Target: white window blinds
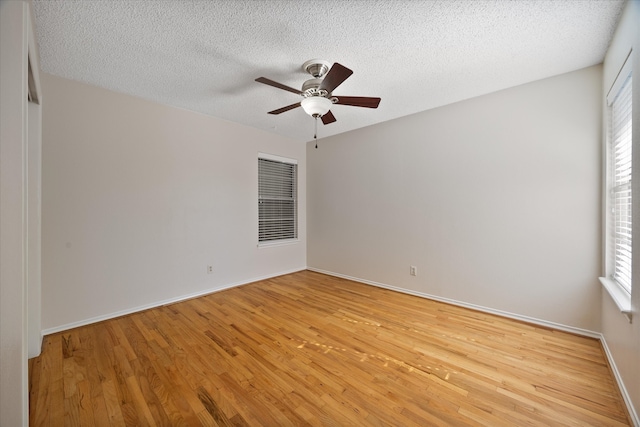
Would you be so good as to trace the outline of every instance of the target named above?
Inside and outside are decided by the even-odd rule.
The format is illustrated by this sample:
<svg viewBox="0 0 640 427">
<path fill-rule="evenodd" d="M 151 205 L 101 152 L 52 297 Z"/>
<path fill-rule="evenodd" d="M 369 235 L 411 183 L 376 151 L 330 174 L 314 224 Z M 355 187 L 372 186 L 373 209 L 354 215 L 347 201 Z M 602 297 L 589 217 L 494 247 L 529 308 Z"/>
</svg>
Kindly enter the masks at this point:
<svg viewBox="0 0 640 427">
<path fill-rule="evenodd" d="M 279 159 L 274 156 L 268 157 L 262 156 L 258 158 L 259 182 L 258 200 L 259 216 L 259 242 L 270 242 L 297 238 L 297 165 L 294 160 L 288 161 Z"/>
<path fill-rule="evenodd" d="M 631 188 L 632 162 L 632 80 L 630 73 L 622 82 L 610 105 L 611 134 L 610 157 L 610 194 L 611 222 L 609 226 L 612 252 L 611 256 L 612 278 L 628 292 L 631 293 L 632 261 L 632 208 L 631 204 L 632 196 Z"/>
</svg>

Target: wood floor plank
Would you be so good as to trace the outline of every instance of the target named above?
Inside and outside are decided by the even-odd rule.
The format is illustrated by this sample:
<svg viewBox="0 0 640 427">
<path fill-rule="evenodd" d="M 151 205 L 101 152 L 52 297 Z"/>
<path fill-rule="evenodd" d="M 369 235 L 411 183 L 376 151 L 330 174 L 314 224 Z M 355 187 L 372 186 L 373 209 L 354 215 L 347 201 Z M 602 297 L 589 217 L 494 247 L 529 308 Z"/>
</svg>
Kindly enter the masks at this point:
<svg viewBox="0 0 640 427">
<path fill-rule="evenodd" d="M 96 345 L 96 328 L 101 326 L 100 324 L 95 326 L 91 325 L 78 330 L 81 345 L 86 355 L 83 365 L 86 373 L 86 387 L 81 388 L 89 392 L 83 396 L 82 403 L 83 407 L 87 407 L 84 416 L 88 417 L 91 412 L 93 415 L 93 424 L 88 425 L 103 426 L 109 426 L 110 424 L 103 392 L 102 382 L 105 378 L 100 372 L 97 365 L 98 349 Z"/>
<path fill-rule="evenodd" d="M 29 362 L 30 425 L 38 426 L 139 425 L 268 426 L 393 426 L 514 426 L 629 426 L 630 420 L 602 348 L 597 340 L 307 271 L 302 271 L 44 337 L 43 354 Z"/>
</svg>

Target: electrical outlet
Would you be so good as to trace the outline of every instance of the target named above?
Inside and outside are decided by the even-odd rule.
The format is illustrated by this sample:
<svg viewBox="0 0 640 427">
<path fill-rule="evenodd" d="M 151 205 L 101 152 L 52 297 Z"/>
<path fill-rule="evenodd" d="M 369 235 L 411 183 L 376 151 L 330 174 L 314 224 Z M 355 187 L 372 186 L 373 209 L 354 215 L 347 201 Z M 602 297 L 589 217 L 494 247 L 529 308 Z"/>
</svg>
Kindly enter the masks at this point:
<svg viewBox="0 0 640 427">
<path fill-rule="evenodd" d="M 207 265 L 207 272 L 208 274 L 212 274 L 213 272 L 213 266 L 209 265 L 208 267 Z"/>
<path fill-rule="evenodd" d="M 417 276 L 417 267 L 415 266 L 410 266 L 410 275 L 413 276 Z"/>
</svg>

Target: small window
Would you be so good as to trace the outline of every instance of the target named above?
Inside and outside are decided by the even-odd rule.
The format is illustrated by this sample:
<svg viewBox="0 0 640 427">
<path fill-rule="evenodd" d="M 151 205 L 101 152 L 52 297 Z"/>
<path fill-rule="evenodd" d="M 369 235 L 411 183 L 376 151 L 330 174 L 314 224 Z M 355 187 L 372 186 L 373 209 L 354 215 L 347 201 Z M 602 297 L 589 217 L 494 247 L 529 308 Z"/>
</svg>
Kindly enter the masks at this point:
<svg viewBox="0 0 640 427">
<path fill-rule="evenodd" d="M 259 212 L 258 229 L 258 237 L 259 243 L 266 243 L 297 239 L 297 161 L 276 156 L 263 154 L 259 154 L 258 163 L 258 208 Z"/>
<path fill-rule="evenodd" d="M 607 179 L 609 196 L 608 204 L 609 208 L 607 234 L 609 252 L 607 262 L 608 276 L 630 294 L 632 287 L 632 147 L 632 79 L 630 70 L 624 67 L 607 99 L 609 107 L 609 134 Z"/>
</svg>

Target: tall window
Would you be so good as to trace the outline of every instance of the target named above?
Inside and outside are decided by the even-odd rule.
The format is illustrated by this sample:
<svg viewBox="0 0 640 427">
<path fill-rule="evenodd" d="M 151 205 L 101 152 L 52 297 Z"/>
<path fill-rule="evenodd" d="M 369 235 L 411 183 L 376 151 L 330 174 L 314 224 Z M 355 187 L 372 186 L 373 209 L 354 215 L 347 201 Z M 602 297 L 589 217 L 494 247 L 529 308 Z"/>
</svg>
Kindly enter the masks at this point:
<svg viewBox="0 0 640 427">
<path fill-rule="evenodd" d="M 607 99 L 610 113 L 610 125 L 608 178 L 609 186 L 609 205 L 610 211 L 608 228 L 609 232 L 609 276 L 627 292 L 631 294 L 632 282 L 632 180 L 632 79 L 630 71 L 624 67 L 612 89 Z"/>
<path fill-rule="evenodd" d="M 297 161 L 265 154 L 259 154 L 258 164 L 259 188 L 258 195 L 259 221 L 259 231 L 258 241 L 264 243 L 293 239 L 297 238 Z"/>
</svg>

